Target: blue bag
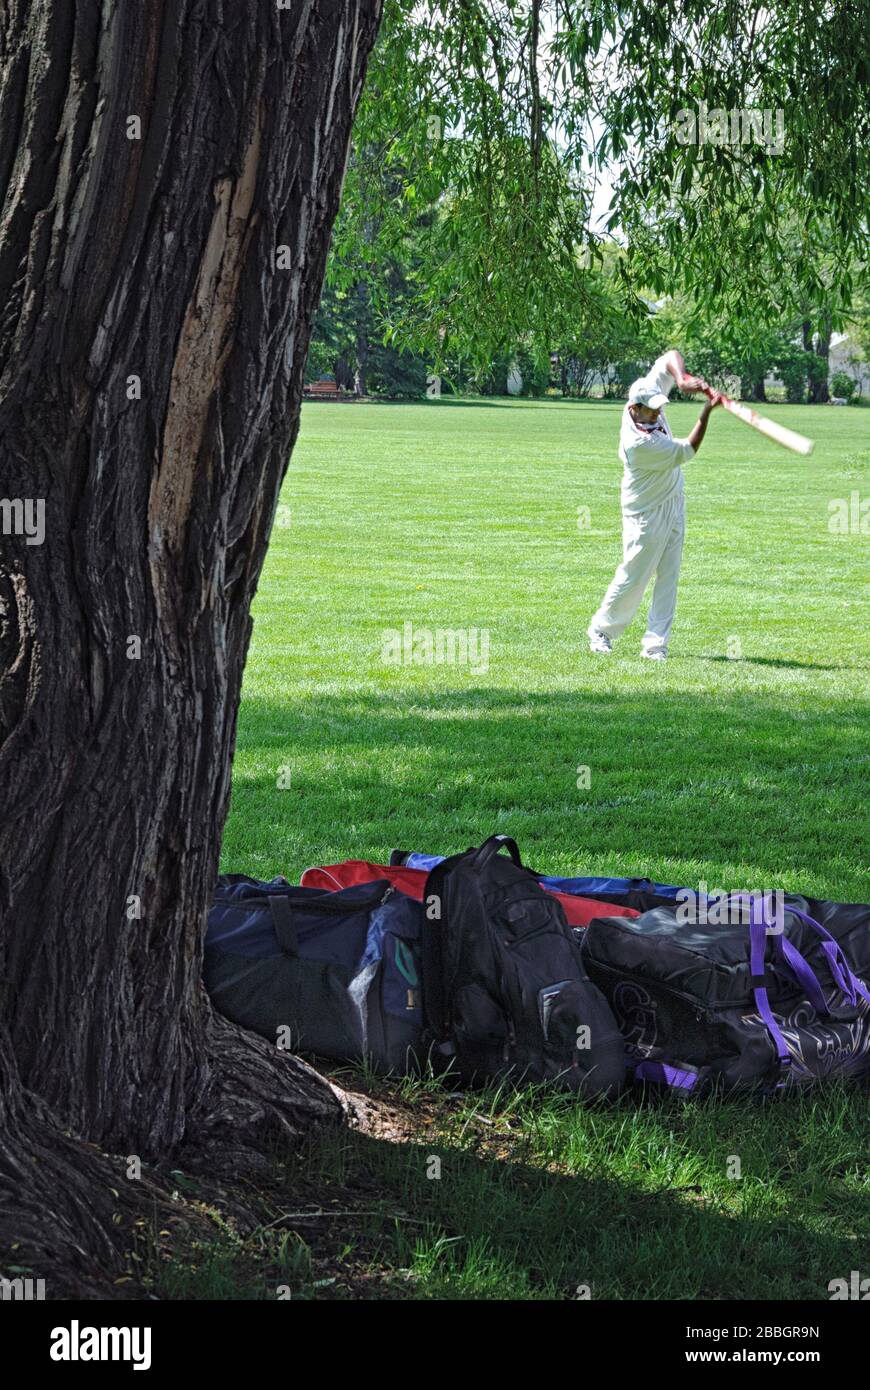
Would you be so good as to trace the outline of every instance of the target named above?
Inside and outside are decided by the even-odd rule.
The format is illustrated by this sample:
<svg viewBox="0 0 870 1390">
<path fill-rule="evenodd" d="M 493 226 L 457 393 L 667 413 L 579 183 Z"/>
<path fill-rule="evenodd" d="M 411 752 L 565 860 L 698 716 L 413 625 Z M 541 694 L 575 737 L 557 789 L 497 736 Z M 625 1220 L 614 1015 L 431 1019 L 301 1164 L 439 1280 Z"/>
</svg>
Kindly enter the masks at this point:
<svg viewBox="0 0 870 1390">
<path fill-rule="evenodd" d="M 286 1050 L 312 1052 L 340 1059 L 367 1059 L 379 1072 L 406 1071 L 416 1066 L 423 1021 L 420 988 L 420 935 L 422 906 L 381 880 L 332 892 L 297 887 L 280 878 L 264 882 L 240 874 L 220 878 L 209 913 L 204 962 L 204 982 L 216 1008 L 229 1019 L 281 1045 Z"/>
</svg>

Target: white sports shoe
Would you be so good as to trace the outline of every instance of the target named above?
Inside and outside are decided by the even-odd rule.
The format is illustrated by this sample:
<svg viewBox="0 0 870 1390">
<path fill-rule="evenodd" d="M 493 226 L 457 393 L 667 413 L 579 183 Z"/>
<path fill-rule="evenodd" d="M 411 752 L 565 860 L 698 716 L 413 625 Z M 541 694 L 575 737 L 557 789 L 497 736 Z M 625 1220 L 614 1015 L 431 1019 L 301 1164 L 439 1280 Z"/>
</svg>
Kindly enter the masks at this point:
<svg viewBox="0 0 870 1390">
<path fill-rule="evenodd" d="M 642 650 L 641 655 L 644 659 L 656 661 L 665 661 L 667 658 L 667 652 L 660 649 L 650 651 Z"/>
<path fill-rule="evenodd" d="M 608 636 L 591 626 L 587 631 L 589 639 L 590 650 L 595 653 L 604 654 L 610 654 L 612 651 L 612 642 Z"/>
</svg>

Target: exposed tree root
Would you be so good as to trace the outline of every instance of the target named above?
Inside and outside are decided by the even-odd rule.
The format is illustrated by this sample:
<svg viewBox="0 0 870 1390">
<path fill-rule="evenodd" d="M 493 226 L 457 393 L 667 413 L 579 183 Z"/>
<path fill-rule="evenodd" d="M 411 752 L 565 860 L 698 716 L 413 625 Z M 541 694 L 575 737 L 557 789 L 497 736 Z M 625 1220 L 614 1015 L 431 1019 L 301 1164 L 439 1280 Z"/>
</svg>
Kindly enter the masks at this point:
<svg viewBox="0 0 870 1390">
<path fill-rule="evenodd" d="M 239 1028 L 212 1011 L 209 1034 L 213 1078 L 196 1114 L 192 1116 L 177 1160 L 191 1171 L 238 1179 L 266 1172 L 277 1149 L 293 1147 L 317 1126 L 345 1124 L 349 1115 L 345 1093 L 298 1057 L 281 1051 L 260 1037 Z"/>
<path fill-rule="evenodd" d="M 157 1167 L 142 1168 L 140 1176 L 129 1176 L 128 1156 L 110 1155 L 64 1131 L 41 1100 L 13 1085 L 0 1090 L 0 1277 L 45 1278 L 45 1298 L 122 1298 L 134 1292 L 138 1265 L 167 1239 L 209 1237 L 214 1229 L 206 1210 L 172 1196 L 178 1184 L 173 1167 L 216 1180 L 215 1205 L 242 1230 L 257 1223 L 256 1207 L 243 1196 L 248 1184 L 273 1173 L 275 1153 L 292 1146 L 320 1124 L 344 1124 L 349 1116 L 343 1092 L 305 1063 L 214 1015 L 209 1032 L 212 1051 L 210 1084 L 191 1120 L 183 1145 Z"/>
<path fill-rule="evenodd" d="M 126 1159 L 103 1154 L 95 1147 L 64 1133 L 38 1099 L 20 1091 L 10 1104 L 0 1100 L 0 1276 L 45 1279 L 45 1298 L 123 1298 L 123 1285 L 116 1284 L 131 1269 L 131 1252 L 137 1253 L 158 1230 L 170 1230 L 182 1220 L 208 1227 L 208 1220 L 197 1212 L 182 1212 L 166 1190 L 143 1172 L 137 1179 L 128 1178 Z"/>
</svg>

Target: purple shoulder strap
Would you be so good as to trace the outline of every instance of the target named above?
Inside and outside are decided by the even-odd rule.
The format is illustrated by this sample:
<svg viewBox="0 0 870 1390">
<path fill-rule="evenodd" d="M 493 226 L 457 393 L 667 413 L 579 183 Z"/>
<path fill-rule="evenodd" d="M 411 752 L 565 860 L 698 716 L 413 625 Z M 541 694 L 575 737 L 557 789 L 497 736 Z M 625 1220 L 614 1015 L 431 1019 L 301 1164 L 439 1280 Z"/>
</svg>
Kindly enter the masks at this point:
<svg viewBox="0 0 870 1390">
<path fill-rule="evenodd" d="M 750 981 L 758 1011 L 770 1034 L 777 1052 L 780 1072 L 777 1088 L 784 1086 L 788 1069 L 791 1063 L 791 1056 L 785 1039 L 773 1015 L 767 993 L 765 968 L 766 946 L 766 925 L 764 909 L 764 899 L 751 894 L 749 899 L 750 911 L 750 963 L 751 977 Z"/>
<path fill-rule="evenodd" d="M 666 1085 L 673 1088 L 688 1090 L 694 1088 L 698 1080 L 698 1073 L 660 1062 L 647 1060 L 638 1064 L 634 1070 L 634 1079 L 641 1082 L 647 1081 Z"/>
</svg>

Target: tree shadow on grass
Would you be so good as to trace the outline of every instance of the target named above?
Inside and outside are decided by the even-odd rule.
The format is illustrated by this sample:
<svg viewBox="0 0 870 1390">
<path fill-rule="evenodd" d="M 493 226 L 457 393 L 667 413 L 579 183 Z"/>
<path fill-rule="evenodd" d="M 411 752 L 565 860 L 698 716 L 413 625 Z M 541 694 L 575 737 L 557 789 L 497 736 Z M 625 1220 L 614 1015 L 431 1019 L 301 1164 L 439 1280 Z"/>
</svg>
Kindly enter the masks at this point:
<svg viewBox="0 0 870 1390">
<path fill-rule="evenodd" d="M 356 1266 L 367 1273 L 369 1285 L 355 1296 L 404 1299 L 419 1297 L 479 1299 L 517 1298 L 672 1299 L 827 1299 L 829 1280 L 847 1275 L 856 1262 L 856 1244 L 844 1230 L 866 1229 L 866 1210 L 856 1192 L 853 1207 L 843 1207 L 841 1185 L 829 1179 L 839 1198 L 840 1232 L 818 1229 L 771 1204 L 771 1216 L 741 1213 L 736 1186 L 729 1192 L 729 1205 L 697 1188 L 651 1190 L 639 1170 L 637 1183 L 585 1173 L 559 1173 L 540 1165 L 497 1155 L 491 1129 L 472 1121 L 459 1148 L 445 1141 L 394 1142 L 354 1132 L 313 1141 L 288 1167 L 291 1218 L 285 1225 L 308 1243 L 320 1263 L 345 1252 L 344 1272 L 352 1289 Z M 722 1169 L 734 1139 L 722 1139 Z M 825 1196 L 817 1190 L 816 1202 L 824 1206 Z M 794 1209 L 804 1213 L 795 1192 Z M 343 1296 L 340 1287 L 325 1297 Z"/>
<path fill-rule="evenodd" d="M 685 693 L 664 689 L 534 693 L 488 688 L 417 689 L 404 685 L 242 702 L 232 814 L 224 841 L 225 867 L 267 875 L 352 856 L 382 860 L 392 845 L 449 853 L 498 830 L 515 834 L 528 863 L 557 872 L 625 872 L 728 887 L 788 886 L 826 896 L 861 899 L 867 838 L 868 703 L 834 695 L 805 708 L 751 690 Z M 799 1112 L 788 1099 L 765 1115 L 752 1177 L 764 1180 L 768 1169 L 788 1191 L 787 1210 L 754 1202 L 718 1206 L 699 1186 L 650 1192 L 645 1142 L 640 1145 L 636 1180 L 597 1175 L 583 1133 L 602 1119 L 571 1121 L 579 1173 L 565 1174 L 522 1160 L 522 1143 L 512 1136 L 499 1154 L 494 1131 L 468 1132 L 461 1146 L 343 1136 L 342 1159 L 311 1155 L 304 1166 L 316 1208 L 333 1163 L 339 1210 L 347 1202 L 363 1214 L 333 1221 L 314 1216 L 292 1227 L 319 1250 L 341 1232 L 334 1259 L 350 1244 L 349 1267 L 378 1271 L 376 1281 L 342 1294 L 342 1278 L 316 1297 L 575 1297 L 585 1284 L 595 1298 L 828 1299 L 828 1282 L 861 1266 L 854 1233 L 867 1237 L 866 1196 L 834 1162 L 861 1150 L 851 1130 L 842 1141 L 831 1113 L 831 1156 L 800 1171 Z M 684 1150 L 701 1155 L 709 1174 L 709 1127 L 722 1136 L 722 1162 L 743 1148 L 750 1102 L 719 1110 L 706 1130 L 684 1111 Z M 614 1106 L 611 1153 L 626 1143 L 618 1127 L 631 1098 Z M 730 882 L 720 866 L 739 865 L 750 881 Z M 275 773 L 289 764 L 291 789 L 278 790 Z M 430 1177 L 432 1156 L 440 1159 L 440 1178 Z M 293 1212 L 301 1208 L 290 1172 Z M 252 846 L 266 856 L 252 865 Z"/>
<path fill-rule="evenodd" d="M 868 702 L 832 696 L 808 706 L 782 705 L 756 692 L 683 693 L 663 688 L 614 693 L 608 690 L 535 694 L 469 685 L 466 689 L 320 692 L 280 703 L 248 697 L 241 705 L 232 809 L 223 846 L 227 869 L 245 869 L 239 857 L 254 840 L 277 872 L 345 857 L 378 858 L 395 846 L 450 854 L 496 831 L 513 833 L 530 864 L 554 872 L 625 872 L 653 876 L 720 871 L 737 864 L 772 886 L 781 885 L 829 896 L 862 895 L 868 833 Z M 276 773 L 286 764 L 293 770 L 291 791 L 276 789 Z"/>
</svg>

